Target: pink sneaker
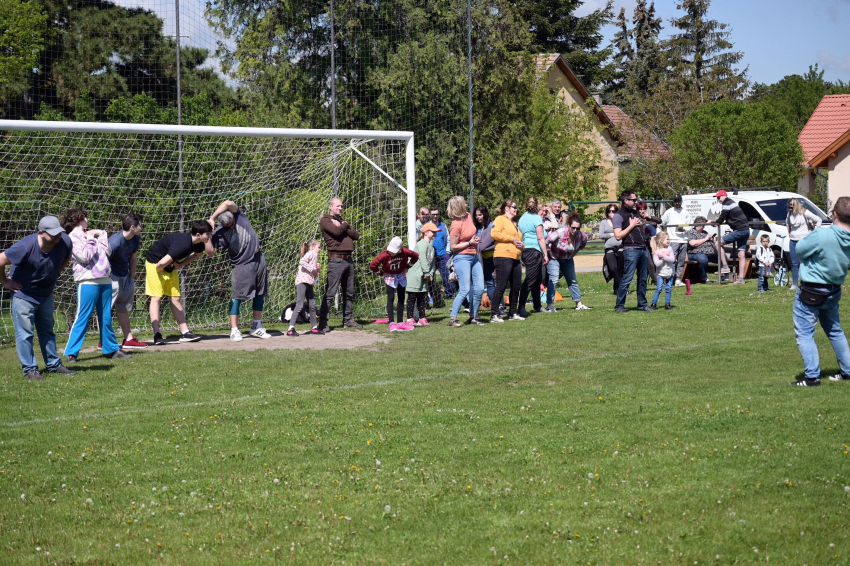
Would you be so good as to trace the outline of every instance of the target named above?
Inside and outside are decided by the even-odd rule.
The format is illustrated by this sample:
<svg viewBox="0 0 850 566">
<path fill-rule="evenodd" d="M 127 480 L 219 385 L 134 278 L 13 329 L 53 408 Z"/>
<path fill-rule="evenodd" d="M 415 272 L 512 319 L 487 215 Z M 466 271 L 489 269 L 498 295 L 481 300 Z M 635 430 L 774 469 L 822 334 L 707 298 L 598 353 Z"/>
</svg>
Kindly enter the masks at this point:
<svg viewBox="0 0 850 566">
<path fill-rule="evenodd" d="M 425 317 L 421 317 L 423 318 L 420 318 L 419 323 L 420 326 L 426 326 L 430 325 L 430 324 Z"/>
<path fill-rule="evenodd" d="M 407 331 L 413 330 L 415 327 L 414 325 L 406 323 L 399 323 L 396 325 L 398 329 L 402 330 Z"/>
<path fill-rule="evenodd" d="M 389 323 L 389 331 L 392 332 L 399 331 L 403 330 L 398 324 L 394 323 Z"/>
<path fill-rule="evenodd" d="M 412 318 L 409 318 L 406 322 L 407 325 L 415 327 L 417 326 L 421 326 L 421 324 L 417 322 Z"/>
</svg>

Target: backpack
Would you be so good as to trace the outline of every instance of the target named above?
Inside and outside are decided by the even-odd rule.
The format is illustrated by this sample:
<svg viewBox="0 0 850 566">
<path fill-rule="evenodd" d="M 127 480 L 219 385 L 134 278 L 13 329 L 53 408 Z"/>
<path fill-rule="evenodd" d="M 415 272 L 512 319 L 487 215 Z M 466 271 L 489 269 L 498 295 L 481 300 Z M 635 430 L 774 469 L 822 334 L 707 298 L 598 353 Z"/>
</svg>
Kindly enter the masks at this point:
<svg viewBox="0 0 850 566">
<path fill-rule="evenodd" d="M 291 318 L 296 306 L 296 302 L 295 301 L 285 306 L 281 315 L 281 321 L 288 323 L 298 323 L 303 324 L 309 322 L 309 309 L 307 301 L 305 300 L 303 307 L 299 313 L 297 321 L 291 322 Z"/>
</svg>

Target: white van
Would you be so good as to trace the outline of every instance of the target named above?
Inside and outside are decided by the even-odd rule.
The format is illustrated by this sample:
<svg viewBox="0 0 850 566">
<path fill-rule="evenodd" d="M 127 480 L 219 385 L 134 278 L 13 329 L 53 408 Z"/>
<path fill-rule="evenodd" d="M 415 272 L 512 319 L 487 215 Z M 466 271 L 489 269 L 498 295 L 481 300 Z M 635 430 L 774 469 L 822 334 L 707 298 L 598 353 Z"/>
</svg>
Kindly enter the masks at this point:
<svg viewBox="0 0 850 566">
<path fill-rule="evenodd" d="M 768 234 L 776 256 L 780 257 L 779 250 L 783 250 L 788 259 L 789 246 L 785 224 L 788 207 L 788 201 L 792 198 L 797 198 L 803 206 L 822 220 L 824 226 L 831 223 L 831 218 L 805 197 L 796 193 L 773 190 L 746 190 L 722 189 L 727 191 L 729 197 L 738 204 L 750 222 L 751 235 L 756 235 L 755 242 L 760 242 L 761 234 Z M 683 206 L 690 214 L 692 219 L 700 215 L 712 221 L 720 217 L 721 205 L 713 195 L 720 189 L 712 189 L 704 193 L 683 195 Z M 730 230 L 728 226 L 723 225 L 721 237 Z M 714 233 L 716 228 L 707 226 L 705 231 Z M 754 248 L 750 251 L 755 252 Z"/>
</svg>

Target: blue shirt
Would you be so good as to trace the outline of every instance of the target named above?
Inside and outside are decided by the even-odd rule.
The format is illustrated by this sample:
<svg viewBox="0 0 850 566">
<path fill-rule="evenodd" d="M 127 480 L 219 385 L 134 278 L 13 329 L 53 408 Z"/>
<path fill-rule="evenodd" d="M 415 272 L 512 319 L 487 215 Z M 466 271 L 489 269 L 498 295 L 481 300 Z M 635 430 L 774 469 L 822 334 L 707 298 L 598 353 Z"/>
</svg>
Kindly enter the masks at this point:
<svg viewBox="0 0 850 566">
<path fill-rule="evenodd" d="M 129 264 L 131 256 L 138 251 L 140 244 L 140 236 L 136 235 L 128 241 L 124 236 L 122 230 L 111 236 L 108 241 L 110 248 L 110 263 L 112 274 L 118 277 L 126 277 L 129 273 Z"/>
<path fill-rule="evenodd" d="M 524 249 L 534 249 L 542 252 L 538 239 L 536 228 L 538 226 L 542 227 L 543 223 L 541 217 L 536 213 L 526 212 L 520 219 L 518 223 L 518 229 L 522 235 Z"/>
<path fill-rule="evenodd" d="M 38 243 L 38 233 L 25 237 L 8 248 L 5 253 L 12 266 L 9 274 L 9 278 L 21 284 L 22 288 L 13 296 L 35 304 L 39 304 L 53 293 L 60 271 L 61 264 L 71 255 L 72 244 L 68 234 L 62 233 L 61 241 L 55 245 L 52 250 L 46 253 L 41 250 Z"/>
<path fill-rule="evenodd" d="M 441 256 L 447 254 L 448 234 L 448 228 L 444 222 L 440 222 L 436 227 L 442 231 L 436 233 L 433 245 L 437 256 Z"/>
</svg>

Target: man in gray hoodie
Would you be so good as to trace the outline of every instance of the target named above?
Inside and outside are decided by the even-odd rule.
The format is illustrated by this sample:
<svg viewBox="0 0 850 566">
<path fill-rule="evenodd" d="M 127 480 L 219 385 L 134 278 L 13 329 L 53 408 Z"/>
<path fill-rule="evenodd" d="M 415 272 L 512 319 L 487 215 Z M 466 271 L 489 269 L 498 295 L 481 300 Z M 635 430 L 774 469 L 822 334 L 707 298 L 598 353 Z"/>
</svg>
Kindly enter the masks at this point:
<svg viewBox="0 0 850 566">
<path fill-rule="evenodd" d="M 800 282 L 793 307 L 793 316 L 796 339 L 805 367 L 804 377 L 792 383 L 799 386 L 820 386 L 820 369 L 818 349 L 814 339 L 815 327 L 818 321 L 829 338 L 839 364 L 840 372 L 828 378 L 833 381 L 850 380 L 850 347 L 839 321 L 839 303 L 842 292 L 841 286 L 845 281 L 850 265 L 850 197 L 840 197 L 834 205 L 832 213 L 833 224 L 829 227 L 816 230 L 797 243 L 797 254 L 801 261 Z"/>
</svg>

